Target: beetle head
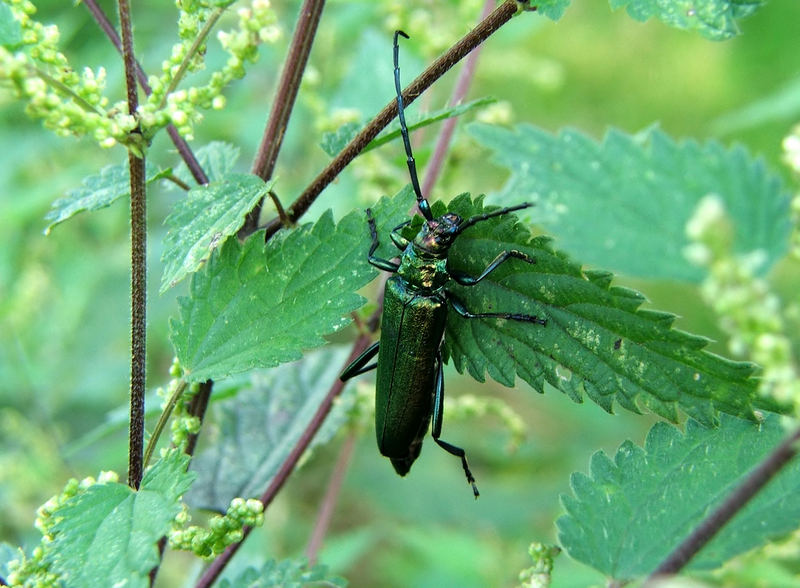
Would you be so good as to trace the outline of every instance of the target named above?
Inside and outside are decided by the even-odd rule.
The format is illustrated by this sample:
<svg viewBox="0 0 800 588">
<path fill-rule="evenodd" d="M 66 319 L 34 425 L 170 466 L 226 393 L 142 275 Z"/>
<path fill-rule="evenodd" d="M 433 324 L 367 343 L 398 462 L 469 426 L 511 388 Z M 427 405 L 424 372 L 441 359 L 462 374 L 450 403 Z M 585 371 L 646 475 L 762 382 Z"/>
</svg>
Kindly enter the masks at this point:
<svg viewBox="0 0 800 588">
<path fill-rule="evenodd" d="M 445 254 L 452 244 L 459 232 L 459 228 L 462 222 L 461 217 L 454 213 L 447 213 L 442 216 L 425 221 L 419 233 L 414 241 L 417 246 L 426 251 L 434 255 L 441 254 Z"/>
</svg>

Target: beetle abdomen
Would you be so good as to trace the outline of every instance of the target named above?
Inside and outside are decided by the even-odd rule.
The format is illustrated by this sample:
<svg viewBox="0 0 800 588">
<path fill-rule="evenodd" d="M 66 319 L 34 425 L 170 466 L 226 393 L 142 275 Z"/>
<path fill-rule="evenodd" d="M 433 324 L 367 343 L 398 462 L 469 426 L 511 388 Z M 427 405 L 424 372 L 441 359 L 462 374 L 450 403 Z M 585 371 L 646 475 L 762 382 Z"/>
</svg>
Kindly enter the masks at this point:
<svg viewBox="0 0 800 588">
<path fill-rule="evenodd" d="M 402 278 L 395 276 L 386 281 L 381 339 L 376 380 L 376 433 L 379 450 L 385 456 L 390 457 L 397 472 L 401 475 L 406 474 L 419 453 L 430 419 L 436 379 L 436 359 L 445 328 L 447 308 L 445 298 L 438 294 L 424 295 L 410 289 Z"/>
</svg>

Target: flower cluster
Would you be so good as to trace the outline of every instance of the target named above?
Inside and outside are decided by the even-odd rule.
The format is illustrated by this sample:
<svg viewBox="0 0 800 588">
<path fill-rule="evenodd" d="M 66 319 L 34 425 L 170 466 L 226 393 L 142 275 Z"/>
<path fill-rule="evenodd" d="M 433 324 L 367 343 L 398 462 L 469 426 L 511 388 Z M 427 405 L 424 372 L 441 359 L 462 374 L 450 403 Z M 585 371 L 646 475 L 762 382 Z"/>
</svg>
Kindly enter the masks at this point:
<svg viewBox="0 0 800 588">
<path fill-rule="evenodd" d="M 800 177 L 800 124 L 795 126 L 791 133 L 785 137 L 782 144 L 784 152 L 784 159 L 788 166 Z M 791 244 L 791 252 L 794 257 L 800 259 L 800 193 L 797 193 L 792 202 L 792 217 L 794 229 Z"/>
<path fill-rule="evenodd" d="M 243 539 L 243 526 L 253 527 L 262 525 L 264 521 L 264 506 L 259 500 L 253 499 L 234 498 L 224 516 L 217 515 L 210 519 L 208 528 L 196 526 L 183 527 L 190 519 L 188 512 L 184 509 L 175 520 L 176 528 L 169 534 L 169 544 L 172 549 L 190 551 L 203 558 L 210 558 L 219 554 L 228 546 Z"/>
<path fill-rule="evenodd" d="M 26 112 L 30 117 L 42 119 L 46 127 L 63 136 L 72 134 L 92 136 L 102 145 L 107 147 L 125 139 L 130 131 L 136 127 L 136 120 L 128 114 L 124 102 L 109 106 L 109 100 L 103 94 L 106 74 L 103 68 L 94 71 L 86 67 L 81 75 L 72 69 L 64 55 L 58 51 L 59 33 L 58 28 L 52 25 L 46 26 L 32 18 L 37 8 L 28 0 L 4 0 L 15 20 L 17 42 L 13 51 L 8 46 L 0 46 L 0 79 L 9 84 L 17 97 L 27 101 Z"/>
<path fill-rule="evenodd" d="M 207 36 L 233 0 L 225 2 L 208 0 L 175 0 L 179 10 L 178 30 L 180 41 L 173 47 L 170 57 L 162 63 L 162 75 L 148 78 L 152 93 L 132 117 L 124 100 L 112 104 L 104 94 L 106 73 L 102 67 L 95 71 L 85 67 L 82 74 L 77 73 L 58 49 L 59 31 L 55 25 L 46 26 L 32 18 L 37 10 L 31 0 L 2 0 L 11 10 L 17 31 L 8 35 L 18 40 L 0 47 L 0 80 L 5 81 L 18 98 L 27 102 L 27 113 L 60 135 L 92 136 L 103 148 L 120 143 L 139 150 L 140 137 L 130 133 L 138 126 L 147 142 L 160 129 L 171 123 L 187 138 L 191 138 L 194 124 L 202 120 L 201 109 L 222 109 L 225 104 L 223 89 L 234 80 L 245 76 L 245 63 L 256 61 L 260 43 L 275 42 L 281 35 L 268 0 L 252 0 L 248 6 L 239 9 L 237 27 L 217 33 L 221 46 L 230 55 L 220 71 L 213 72 L 205 85 L 180 89 L 178 85 L 188 73 L 203 70 Z"/>
<path fill-rule="evenodd" d="M 205 66 L 202 58 L 206 52 L 206 39 L 225 9 L 217 3 L 200 1 L 190 2 L 178 0 L 177 4 L 181 12 L 179 23 L 179 34 L 181 41 L 173 46 L 170 58 L 162 62 L 162 75 L 148 78 L 152 93 L 141 107 L 139 113 L 145 136 L 151 136 L 159 129 L 171 123 L 188 139 L 192 138 L 194 125 L 203 119 L 200 110 L 212 108 L 219 110 L 226 104 L 222 92 L 231 82 L 245 76 L 245 63 L 257 61 L 259 44 L 267 42 L 273 43 L 280 38 L 280 29 L 276 24 L 276 17 L 267 0 L 253 0 L 250 6 L 241 8 L 237 11 L 238 25 L 234 30 L 218 32 L 217 37 L 223 49 L 229 56 L 221 70 L 212 73 L 206 84 L 178 90 L 177 87 L 187 73 L 200 70 Z"/>
<path fill-rule="evenodd" d="M 721 199 L 714 195 L 708 195 L 700 202 L 694 215 L 687 224 L 686 232 L 692 243 L 686 253 L 692 261 L 707 268 L 708 275 L 701 287 L 702 296 L 720 318 L 720 325 L 730 337 L 729 347 L 734 354 L 741 356 L 747 355 L 762 367 L 761 384 L 762 393 L 782 401 L 800 404 L 800 381 L 793 365 L 791 342 L 786 334 L 785 317 L 780 301 L 765 281 L 754 274 L 764 262 L 763 252 L 755 252 L 745 257 L 735 257 L 732 253 L 731 227 Z"/>
</svg>

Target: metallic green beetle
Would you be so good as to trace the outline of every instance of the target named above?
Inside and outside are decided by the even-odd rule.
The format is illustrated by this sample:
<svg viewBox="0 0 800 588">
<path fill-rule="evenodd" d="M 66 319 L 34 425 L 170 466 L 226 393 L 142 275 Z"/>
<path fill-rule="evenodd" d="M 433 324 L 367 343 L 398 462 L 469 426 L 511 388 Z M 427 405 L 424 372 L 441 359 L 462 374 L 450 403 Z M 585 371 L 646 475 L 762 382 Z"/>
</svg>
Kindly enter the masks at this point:
<svg viewBox="0 0 800 588">
<path fill-rule="evenodd" d="M 506 313 L 472 313 L 446 287 L 451 280 L 463 286 L 474 286 L 511 257 L 534 264 L 533 258 L 517 250 L 503 251 L 476 277 L 453 272 L 447 266 L 448 251 L 458 235 L 476 223 L 528 207 L 527 203 L 494 211 L 464 220 L 452 212 L 434 219 L 428 202 L 421 193 L 405 120 L 398 65 L 398 36 L 408 37 L 403 31 L 396 31 L 394 37 L 394 73 L 399 116 L 409 171 L 419 210 L 425 220 L 420 231 L 411 242 L 403 237 L 401 231 L 410 221 L 401 224 L 390 233 L 391 240 L 402 252 L 399 263 L 374 256 L 380 242 L 371 210 L 366 211 L 372 242 L 368 256 L 369 263 L 380 269 L 396 274 L 388 280 L 385 288 L 380 340 L 366 350 L 343 371 L 341 379 L 346 380 L 377 367 L 376 386 L 376 435 L 380 453 L 389 458 L 398 475 L 405 476 L 420 453 L 423 440 L 433 416 L 432 437 L 439 446 L 460 459 L 476 499 L 479 494 L 467 462 L 464 450 L 441 439 L 444 387 L 441 349 L 449 304 L 461 317 L 471 319 L 506 319 L 546 325 L 546 320 L 533 315 Z M 377 354 L 378 362 L 366 365 Z"/>
</svg>

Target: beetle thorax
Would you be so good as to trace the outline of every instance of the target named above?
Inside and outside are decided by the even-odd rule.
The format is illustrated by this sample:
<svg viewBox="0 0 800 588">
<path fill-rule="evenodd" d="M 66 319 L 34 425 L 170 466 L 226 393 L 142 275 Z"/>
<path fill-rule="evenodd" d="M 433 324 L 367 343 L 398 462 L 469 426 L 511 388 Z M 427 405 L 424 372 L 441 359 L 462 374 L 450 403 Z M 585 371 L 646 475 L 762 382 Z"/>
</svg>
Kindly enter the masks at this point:
<svg viewBox="0 0 800 588">
<path fill-rule="evenodd" d="M 449 249 L 458 233 L 458 229 L 461 219 L 457 214 L 449 213 L 424 223 L 420 231 L 404 252 L 401 258 L 401 263 L 397 273 L 403 278 L 410 287 L 424 293 L 430 293 L 440 290 L 447 282 L 449 278 L 447 267 L 447 254 Z"/>
</svg>

